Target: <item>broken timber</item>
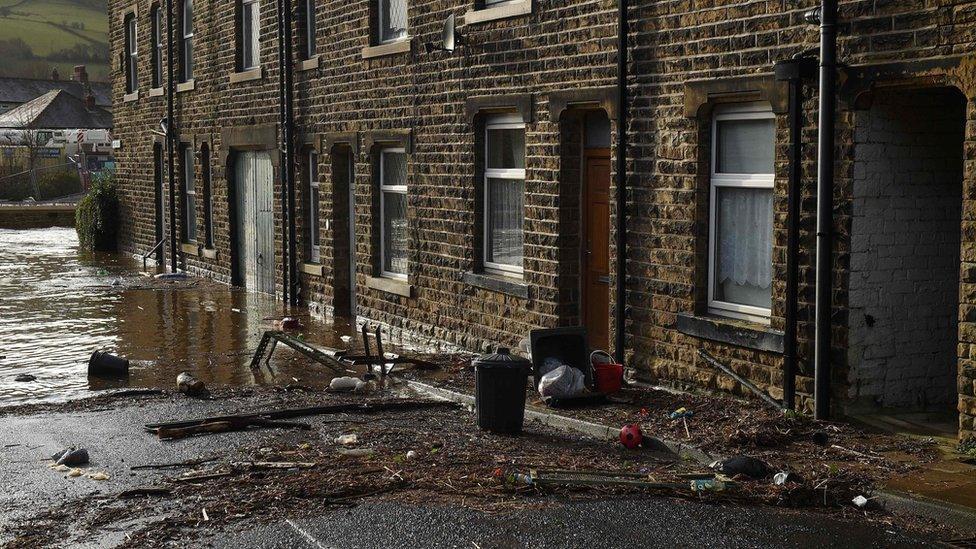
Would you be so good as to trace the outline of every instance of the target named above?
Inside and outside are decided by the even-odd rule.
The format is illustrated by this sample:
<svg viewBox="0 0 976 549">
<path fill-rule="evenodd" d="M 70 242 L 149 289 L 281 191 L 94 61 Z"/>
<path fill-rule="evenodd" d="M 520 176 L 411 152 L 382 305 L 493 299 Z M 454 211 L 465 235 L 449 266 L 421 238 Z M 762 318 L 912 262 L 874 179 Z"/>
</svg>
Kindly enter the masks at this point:
<svg viewBox="0 0 976 549">
<path fill-rule="evenodd" d="M 252 358 L 250 365 L 251 369 L 258 368 L 263 357 L 266 364 L 270 359 L 279 341 L 282 343 L 311 359 L 329 368 L 338 373 L 343 373 L 345 369 L 339 360 L 315 348 L 298 338 L 281 331 L 266 330 Z M 267 358 L 264 357 L 267 350 Z M 267 349 L 269 344 L 271 348 Z"/>
<path fill-rule="evenodd" d="M 146 424 L 145 429 L 150 432 L 160 434 L 179 429 L 197 430 L 197 432 L 222 432 L 228 425 L 232 426 L 267 426 L 269 420 L 277 420 L 317 415 L 348 413 L 367 414 L 386 411 L 402 411 L 433 408 L 458 407 L 456 403 L 448 401 L 394 400 L 386 402 L 343 404 L 290 409 L 261 411 L 253 413 L 210 417 L 191 420 Z M 215 430 L 211 430 L 210 426 L 215 426 Z"/>
</svg>

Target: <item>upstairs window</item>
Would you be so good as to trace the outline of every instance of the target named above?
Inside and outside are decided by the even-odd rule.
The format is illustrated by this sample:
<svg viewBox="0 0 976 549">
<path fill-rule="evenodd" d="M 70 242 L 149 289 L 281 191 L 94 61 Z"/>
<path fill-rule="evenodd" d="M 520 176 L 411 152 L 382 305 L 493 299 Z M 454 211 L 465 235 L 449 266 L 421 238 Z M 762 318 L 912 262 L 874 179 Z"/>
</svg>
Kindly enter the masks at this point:
<svg viewBox="0 0 976 549">
<path fill-rule="evenodd" d="M 408 4 L 407 0 L 378 0 L 378 37 L 380 43 L 386 43 L 401 40 L 407 38 Z"/>
<path fill-rule="evenodd" d="M 307 226 L 308 234 L 308 243 L 307 250 L 310 263 L 318 263 L 320 259 L 320 202 L 318 168 L 318 154 L 314 149 L 308 152 L 306 176 L 307 188 L 307 202 L 308 222 Z"/>
<path fill-rule="evenodd" d="M 134 13 L 127 14 L 124 18 L 126 62 L 125 66 L 126 82 L 126 92 L 131 94 L 138 90 L 137 59 L 138 55 L 137 40 L 137 24 Z"/>
<path fill-rule="evenodd" d="M 181 81 L 186 82 L 193 79 L 194 64 L 193 61 L 193 39 L 194 35 L 193 24 L 193 0 L 182 0 L 181 21 L 182 31 L 180 47 L 182 60 L 181 75 Z"/>
<path fill-rule="evenodd" d="M 708 306 L 711 313 L 767 323 L 771 309 L 775 119 L 769 107 L 750 104 L 717 110 L 712 123 L 712 164 L 710 190 L 709 285 Z"/>
<path fill-rule="evenodd" d="M 405 149 L 389 148 L 381 151 L 379 164 L 381 227 L 381 255 L 380 259 L 382 276 L 406 279 L 408 271 L 407 200 L 407 165 Z"/>
<path fill-rule="evenodd" d="M 163 27 L 162 12 L 159 5 L 154 5 L 150 13 L 151 35 L 151 66 L 152 64 L 151 79 L 152 87 L 157 88 L 163 86 L 163 49 L 164 45 L 162 31 Z"/>
<path fill-rule="evenodd" d="M 258 0 L 242 0 L 241 5 L 241 12 L 242 20 L 240 39 L 240 43 L 242 70 L 257 68 L 260 64 L 260 5 Z"/>
<path fill-rule="evenodd" d="M 523 271 L 523 238 L 525 159 L 525 125 L 518 115 L 488 118 L 485 135 L 484 212 L 484 270 L 514 276 L 521 275 Z"/>
<path fill-rule="evenodd" d="M 305 59 L 312 59 L 316 54 L 316 27 L 315 0 L 305 0 Z"/>
<path fill-rule="evenodd" d="M 214 245 L 213 214 L 213 204 L 212 177 L 210 163 L 211 156 L 209 147 L 206 143 L 201 146 L 201 163 L 204 200 L 204 222 L 205 236 L 204 241 L 205 247 L 213 249 Z"/>
<path fill-rule="evenodd" d="M 184 227 L 184 235 L 185 241 L 191 243 L 196 242 L 197 236 L 196 203 L 196 198 L 194 176 L 194 154 L 192 146 L 186 145 L 182 149 L 184 176 L 184 213 L 183 217 Z"/>
</svg>

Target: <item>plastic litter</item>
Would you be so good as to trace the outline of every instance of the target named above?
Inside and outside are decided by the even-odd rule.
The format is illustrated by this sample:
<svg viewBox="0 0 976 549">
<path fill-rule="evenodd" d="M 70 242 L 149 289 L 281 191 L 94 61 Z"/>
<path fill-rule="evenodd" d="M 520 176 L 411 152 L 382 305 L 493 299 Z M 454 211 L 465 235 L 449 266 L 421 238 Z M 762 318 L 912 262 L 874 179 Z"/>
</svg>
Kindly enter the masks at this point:
<svg viewBox="0 0 976 549">
<path fill-rule="evenodd" d="M 344 446 L 349 446 L 354 445 L 358 443 L 358 434 L 346 434 L 338 437 L 334 440 L 335 443 Z"/>
<path fill-rule="evenodd" d="M 710 467 L 730 477 L 741 474 L 756 479 L 766 478 L 770 475 L 771 470 L 767 464 L 759 459 L 748 456 L 736 456 L 713 462 Z"/>
<path fill-rule="evenodd" d="M 719 479 L 713 479 L 694 479 L 690 481 L 690 487 L 693 492 L 717 492 L 724 491 L 726 487 L 725 482 Z"/>
<path fill-rule="evenodd" d="M 55 463 L 57 465 L 74 466 L 88 464 L 90 459 L 88 451 L 84 448 L 78 449 L 71 447 L 54 454 L 51 458 Z"/>
<path fill-rule="evenodd" d="M 94 351 L 91 356 L 88 365 L 88 375 L 93 376 L 116 377 L 123 377 L 128 375 L 129 367 L 129 360 L 103 351 Z"/>
<path fill-rule="evenodd" d="M 19 382 L 31 382 L 37 380 L 36 376 L 29 374 L 18 374 L 14 379 L 14 381 Z"/>
<path fill-rule="evenodd" d="M 359 385 L 363 383 L 362 381 L 354 377 L 346 376 L 342 376 L 333 379 L 330 383 L 329 388 L 334 391 L 341 391 L 343 392 L 356 390 Z"/>
<path fill-rule="evenodd" d="M 543 375 L 539 383 L 539 393 L 544 398 L 567 398 L 575 396 L 583 392 L 585 385 L 585 376 L 581 371 L 566 365 L 562 365 L 554 369 Z"/>
<path fill-rule="evenodd" d="M 416 458 L 417 456 L 417 452 L 413 450 L 411 450 L 406 453 L 406 457 L 408 460 L 412 460 Z"/>
<path fill-rule="evenodd" d="M 622 444 L 629 449 L 635 449 L 641 445 L 643 437 L 639 425 L 635 424 L 628 424 L 621 428 L 619 437 Z"/>
<path fill-rule="evenodd" d="M 852 499 L 852 502 L 859 508 L 864 508 L 868 504 L 870 500 L 862 495 L 859 495 Z"/>
<path fill-rule="evenodd" d="M 783 485 L 787 483 L 803 483 L 803 478 L 799 475 L 792 472 L 779 472 L 774 475 L 773 480 L 775 485 Z"/>
<path fill-rule="evenodd" d="M 690 418 L 694 416 L 694 411 L 688 410 L 684 407 L 681 407 L 673 411 L 669 415 L 669 419 L 675 419 Z"/>
<path fill-rule="evenodd" d="M 109 480 L 109 475 L 103 472 L 96 472 L 88 475 L 88 478 L 98 481 L 102 481 Z"/>
<path fill-rule="evenodd" d="M 177 377 L 177 388 L 180 392 L 189 396 L 194 396 L 202 394 L 206 389 L 205 384 L 187 372 L 181 372 Z"/>
</svg>

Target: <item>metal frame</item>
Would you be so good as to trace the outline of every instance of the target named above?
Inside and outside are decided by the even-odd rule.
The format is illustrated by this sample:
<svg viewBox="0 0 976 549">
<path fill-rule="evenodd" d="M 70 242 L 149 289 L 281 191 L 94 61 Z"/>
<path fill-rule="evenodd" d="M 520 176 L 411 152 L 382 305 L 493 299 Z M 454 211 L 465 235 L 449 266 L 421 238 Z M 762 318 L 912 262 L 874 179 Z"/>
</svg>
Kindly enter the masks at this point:
<svg viewBox="0 0 976 549">
<path fill-rule="evenodd" d="M 718 133 L 718 124 L 723 121 L 775 119 L 775 115 L 767 103 L 746 103 L 721 109 L 712 117 L 711 126 L 712 144 L 710 154 L 709 209 L 708 266 L 708 309 L 709 313 L 768 324 L 770 321 L 771 309 L 720 301 L 715 298 L 715 282 L 717 245 L 716 240 L 716 188 L 774 189 L 775 173 L 763 174 L 745 174 L 723 173 L 717 171 Z M 769 145 L 775 149 L 775 136 L 774 142 Z"/>
<path fill-rule="evenodd" d="M 310 263 L 317 263 L 321 262 L 320 247 L 321 214 L 318 202 L 321 198 L 320 191 L 320 183 L 318 177 L 318 152 L 312 147 L 307 153 L 306 179 L 308 195 L 309 215 L 307 227 L 309 242 L 308 247 Z"/>
</svg>

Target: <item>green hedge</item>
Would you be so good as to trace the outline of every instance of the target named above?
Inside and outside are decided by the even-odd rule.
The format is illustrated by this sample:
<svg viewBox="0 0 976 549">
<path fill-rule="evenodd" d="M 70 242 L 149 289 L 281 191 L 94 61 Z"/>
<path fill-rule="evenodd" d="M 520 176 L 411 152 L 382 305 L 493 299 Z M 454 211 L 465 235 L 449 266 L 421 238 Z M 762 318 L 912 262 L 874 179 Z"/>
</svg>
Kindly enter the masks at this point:
<svg viewBox="0 0 976 549">
<path fill-rule="evenodd" d="M 84 250 L 113 251 L 117 249 L 117 237 L 119 222 L 119 203 L 113 174 L 104 171 L 103 174 L 93 177 L 89 192 L 80 202 L 76 211 L 76 228 L 80 245 Z"/>
</svg>

